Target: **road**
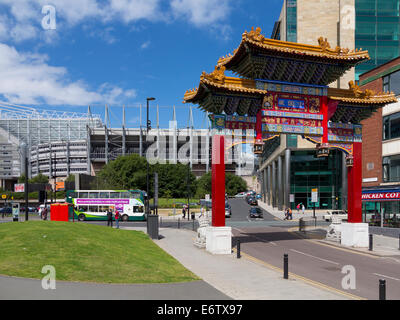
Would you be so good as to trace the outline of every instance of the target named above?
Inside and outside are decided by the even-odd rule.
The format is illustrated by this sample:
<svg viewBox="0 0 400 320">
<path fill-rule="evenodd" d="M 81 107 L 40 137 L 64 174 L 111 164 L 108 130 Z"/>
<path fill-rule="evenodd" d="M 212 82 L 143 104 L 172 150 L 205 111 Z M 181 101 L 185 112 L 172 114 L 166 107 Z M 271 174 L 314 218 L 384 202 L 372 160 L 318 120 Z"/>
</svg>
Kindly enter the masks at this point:
<svg viewBox="0 0 400 320">
<path fill-rule="evenodd" d="M 241 245 L 241 251 L 271 266 L 282 269 L 284 253 L 289 255 L 289 271 L 294 274 L 305 278 L 317 283 L 361 298 L 372 299 L 379 299 L 379 279 L 385 279 L 387 288 L 387 299 L 400 299 L 400 257 L 379 257 L 329 245 L 316 240 L 309 240 L 305 239 L 288 229 L 297 225 L 290 222 L 278 224 L 270 214 L 264 212 L 264 221 L 256 221 L 238 226 L 236 222 L 244 222 L 248 213 L 248 206 L 244 199 L 235 199 L 230 202 L 232 206 L 232 218 L 228 223 L 232 225 L 234 237 L 233 244 L 239 238 Z M 347 273 L 342 273 L 344 266 L 353 266 L 355 271 L 355 290 L 342 288 L 342 282 Z"/>
</svg>

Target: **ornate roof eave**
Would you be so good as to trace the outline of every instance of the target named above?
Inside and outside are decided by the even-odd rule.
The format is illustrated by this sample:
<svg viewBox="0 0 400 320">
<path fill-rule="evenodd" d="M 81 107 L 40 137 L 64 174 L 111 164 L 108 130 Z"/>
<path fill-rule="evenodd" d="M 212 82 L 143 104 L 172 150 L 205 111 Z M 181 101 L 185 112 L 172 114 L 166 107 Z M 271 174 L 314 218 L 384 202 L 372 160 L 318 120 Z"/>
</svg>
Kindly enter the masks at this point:
<svg viewBox="0 0 400 320">
<path fill-rule="evenodd" d="M 206 74 L 205 72 L 201 75 L 199 87 L 191 90 L 187 91 L 184 96 L 184 103 L 195 103 L 203 98 L 206 93 L 205 92 L 206 89 L 211 89 L 219 91 L 229 92 L 233 94 L 255 95 L 260 96 L 265 95 L 267 91 L 258 89 L 257 90 L 255 81 L 253 80 L 231 77 L 226 77 L 224 74 L 225 68 L 217 66 L 212 74 Z"/>
<path fill-rule="evenodd" d="M 377 107 L 397 102 L 397 99 L 394 93 L 377 93 L 371 90 L 367 90 L 363 91 L 356 85 L 352 81 L 349 83 L 350 89 L 346 89 L 328 88 L 328 95 L 330 99 L 339 101 L 340 104 L 346 104 L 356 106 L 375 106 Z"/>
<path fill-rule="evenodd" d="M 199 88 L 194 89 L 186 92 L 184 99 L 184 103 L 195 103 L 203 98 L 207 91 L 210 90 L 222 92 L 228 92 L 233 94 L 256 95 L 264 95 L 268 93 L 268 91 L 255 88 L 257 83 L 253 80 L 221 76 L 223 73 L 223 69 L 217 68 L 213 73 L 209 74 L 203 73 L 201 77 Z M 370 90 L 363 91 L 357 86 L 350 82 L 350 89 L 344 89 L 328 88 L 328 97 L 333 100 L 339 101 L 340 104 L 345 104 L 357 106 L 371 106 L 378 107 L 397 102 L 397 99 L 394 93 L 376 93 Z M 219 73 L 216 78 L 216 73 Z"/>
<path fill-rule="evenodd" d="M 370 59 L 368 51 L 357 50 L 352 51 L 338 47 L 334 49 L 330 48 L 330 45 L 327 40 L 321 37 L 318 39 L 319 45 L 308 45 L 265 38 L 261 33 L 261 28 L 253 29 L 249 32 L 245 32 L 242 37 L 242 40 L 238 48 L 231 54 L 218 60 L 218 66 L 223 66 L 229 69 L 233 67 L 235 63 L 237 63 L 246 52 L 246 48 L 253 47 L 262 51 L 280 53 L 287 55 L 293 55 L 305 60 L 308 56 L 311 60 L 316 58 L 333 62 L 347 64 L 354 66 L 362 62 Z"/>
</svg>

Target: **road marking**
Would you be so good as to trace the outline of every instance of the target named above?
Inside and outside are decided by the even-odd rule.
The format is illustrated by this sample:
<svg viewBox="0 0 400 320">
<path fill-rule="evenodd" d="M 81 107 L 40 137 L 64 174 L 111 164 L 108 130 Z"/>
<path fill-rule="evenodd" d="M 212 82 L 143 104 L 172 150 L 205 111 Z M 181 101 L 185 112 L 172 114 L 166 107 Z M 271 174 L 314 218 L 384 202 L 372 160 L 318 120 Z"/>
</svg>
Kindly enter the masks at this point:
<svg viewBox="0 0 400 320">
<path fill-rule="evenodd" d="M 288 232 L 291 233 L 296 236 L 300 239 L 319 245 L 329 247 L 333 249 L 340 250 L 346 252 L 360 255 L 376 259 L 382 258 L 380 257 L 369 253 L 358 251 L 355 249 L 348 249 L 344 247 L 341 247 L 336 244 L 332 243 L 324 243 L 319 240 L 312 239 L 308 239 L 303 236 L 302 236 L 297 233 L 298 227 L 295 227 L 288 229 Z"/>
<path fill-rule="evenodd" d="M 264 243 L 273 244 L 271 245 L 278 246 L 275 242 L 270 241 L 260 238 L 253 234 L 252 234 L 248 237 L 252 237 Z M 238 231 L 242 234 L 245 232 L 240 229 L 236 228 L 233 228 Z"/>
<path fill-rule="evenodd" d="M 376 273 L 373 274 L 379 277 L 382 277 L 390 279 L 397 281 L 400 281 L 400 279 L 395 278 L 388 276 Z"/>
<path fill-rule="evenodd" d="M 329 263 L 337 265 L 340 265 L 340 263 L 335 262 L 328 260 L 324 259 L 308 254 L 292 249 L 290 249 L 290 251 L 300 254 L 313 258 Z"/>
<path fill-rule="evenodd" d="M 289 272 L 289 277 L 292 278 L 300 280 L 313 286 L 316 287 L 330 291 L 334 293 L 342 295 L 350 299 L 357 300 L 367 300 L 366 298 L 360 297 L 344 291 L 334 288 L 316 281 L 298 275 L 291 272 Z M 274 266 L 266 262 L 249 255 L 242 251 L 241 250 L 241 255 L 245 258 L 256 263 L 263 265 L 270 269 L 274 270 L 280 273 L 283 273 L 283 269 Z M 235 248 L 234 251 L 236 251 Z"/>
</svg>

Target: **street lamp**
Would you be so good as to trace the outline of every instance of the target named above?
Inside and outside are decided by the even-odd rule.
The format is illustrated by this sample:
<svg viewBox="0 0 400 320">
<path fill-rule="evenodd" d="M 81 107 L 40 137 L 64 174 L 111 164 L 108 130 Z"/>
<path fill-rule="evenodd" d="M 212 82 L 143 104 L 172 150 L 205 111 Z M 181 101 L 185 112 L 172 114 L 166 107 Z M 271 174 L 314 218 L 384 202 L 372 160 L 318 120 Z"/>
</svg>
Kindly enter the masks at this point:
<svg viewBox="0 0 400 320">
<path fill-rule="evenodd" d="M 149 206 L 149 162 L 147 158 L 147 174 L 146 178 L 147 186 L 147 203 L 146 207 L 147 215 L 151 214 L 150 213 Z M 147 131 L 146 138 L 148 137 L 149 132 L 151 129 L 151 123 L 149 119 L 149 101 L 153 101 L 156 99 L 152 97 L 148 98 L 147 99 L 147 118 L 146 127 Z"/>
<path fill-rule="evenodd" d="M 29 198 L 28 189 L 28 167 L 27 148 L 27 144 L 24 142 L 22 142 L 19 147 L 19 151 L 21 162 L 24 166 L 25 178 L 24 184 L 25 184 L 24 188 L 25 196 L 25 221 L 28 221 L 29 213 L 29 201 L 28 196 Z"/>
</svg>

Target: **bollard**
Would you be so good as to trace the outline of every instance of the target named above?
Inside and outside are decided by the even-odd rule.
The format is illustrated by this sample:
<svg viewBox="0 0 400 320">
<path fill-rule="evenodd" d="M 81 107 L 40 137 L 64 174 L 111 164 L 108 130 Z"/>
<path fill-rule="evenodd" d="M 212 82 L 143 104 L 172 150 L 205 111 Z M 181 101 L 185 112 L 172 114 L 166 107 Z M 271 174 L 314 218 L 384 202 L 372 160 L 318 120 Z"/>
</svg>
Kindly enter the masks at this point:
<svg viewBox="0 0 400 320">
<path fill-rule="evenodd" d="M 369 251 L 373 251 L 373 234 L 369 234 Z"/>
<path fill-rule="evenodd" d="M 379 300 L 386 300 L 386 280 L 384 280 L 380 279 L 379 282 Z"/>
<path fill-rule="evenodd" d="M 178 218 L 178 229 L 180 229 L 180 218 Z"/>
<path fill-rule="evenodd" d="M 288 265 L 288 254 L 284 254 L 284 279 L 288 279 L 289 278 Z"/>
<path fill-rule="evenodd" d="M 241 253 L 240 240 L 237 240 L 237 259 L 240 259 L 241 257 Z"/>
</svg>

